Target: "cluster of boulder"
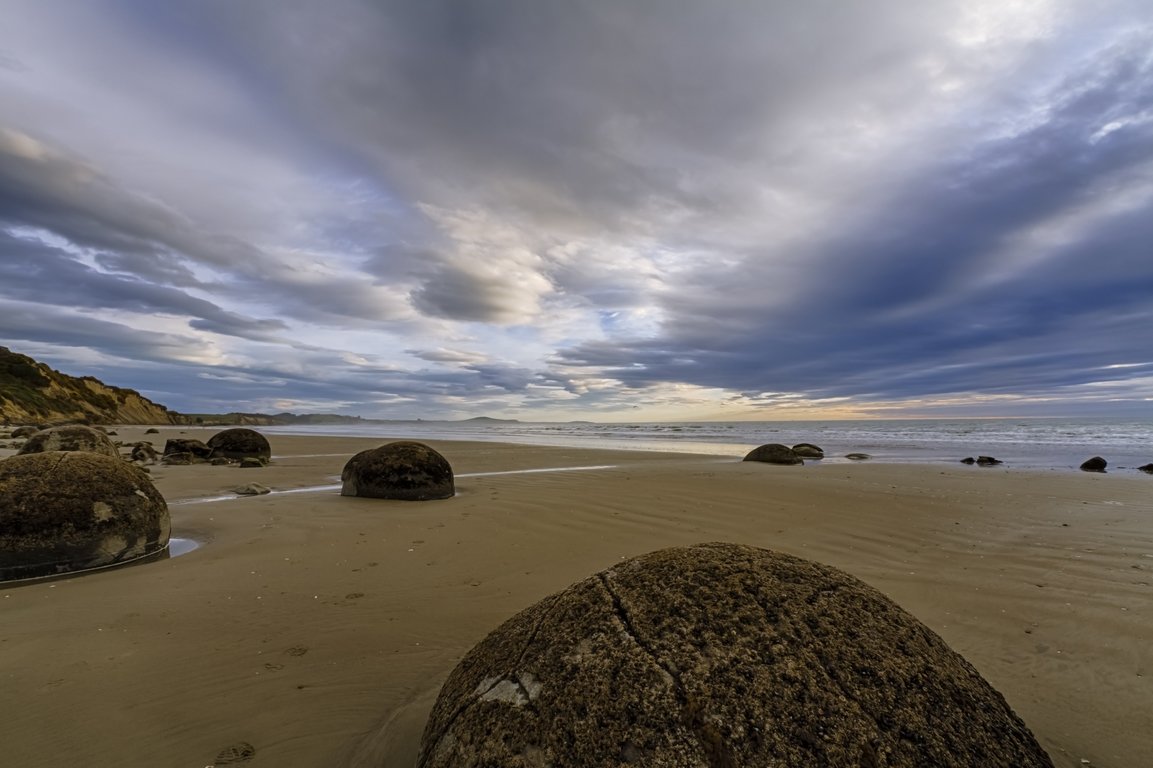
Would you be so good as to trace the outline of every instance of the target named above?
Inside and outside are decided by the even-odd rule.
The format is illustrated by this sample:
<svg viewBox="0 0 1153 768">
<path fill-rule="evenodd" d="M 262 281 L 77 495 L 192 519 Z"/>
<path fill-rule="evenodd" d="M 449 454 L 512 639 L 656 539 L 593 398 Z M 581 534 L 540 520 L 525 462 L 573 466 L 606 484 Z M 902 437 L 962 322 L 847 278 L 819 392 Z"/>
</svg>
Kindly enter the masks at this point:
<svg viewBox="0 0 1153 768">
<path fill-rule="evenodd" d="M 1079 467 L 1080 470 L 1087 472 L 1105 473 L 1108 464 L 1107 460 L 1099 456 L 1094 456 L 1083 462 Z M 982 466 L 995 466 L 1005 463 L 993 457 L 987 456 L 980 456 L 975 459 L 970 457 L 961 460 L 961 463 Z M 1148 474 L 1153 474 L 1153 463 L 1138 467 L 1138 470 Z"/>
<path fill-rule="evenodd" d="M 801 443 L 790 447 L 784 444 L 770 443 L 755 448 L 744 456 L 743 461 L 750 461 L 781 465 L 802 465 L 805 459 L 816 460 L 825 458 L 825 453 L 821 448 L 810 443 Z M 986 467 L 1002 465 L 1003 461 L 994 457 L 982 455 L 975 458 L 970 456 L 960 460 L 964 464 Z M 1080 469 L 1087 472 L 1098 472 L 1102 473 L 1106 472 L 1107 460 L 1096 455 L 1080 465 Z M 867 460 L 872 456 L 864 453 L 848 453 L 845 458 L 855 461 Z M 1153 475 L 1153 462 L 1137 468 L 1142 472 Z"/>
<path fill-rule="evenodd" d="M 182 438 L 172 438 L 167 440 L 161 458 L 162 463 L 173 465 L 183 465 L 199 463 L 208 463 L 219 465 L 237 463 L 241 468 L 264 467 L 271 459 L 271 448 L 267 439 L 257 431 L 246 428 L 231 428 L 215 434 L 206 443 L 196 439 Z"/>
<path fill-rule="evenodd" d="M 782 465 L 801 465 L 806 460 L 820 460 L 825 458 L 825 453 L 822 448 L 811 443 L 800 443 L 790 447 L 783 444 L 772 443 L 759 446 L 746 454 L 743 460 Z M 871 459 L 870 454 L 855 452 L 846 454 L 845 458 L 855 461 L 861 461 Z"/>
<path fill-rule="evenodd" d="M 171 527 L 167 504 L 150 479 L 146 465 L 160 461 L 174 464 L 204 462 L 263 467 L 272 456 L 267 438 L 250 429 L 226 429 L 207 441 L 170 439 L 160 455 L 149 441 L 139 441 L 126 446 L 110 439 L 116 432 L 75 423 L 41 429 L 27 426 L 10 431 L 18 453 L 0 461 L 0 580 L 36 578 L 120 564 L 163 553 L 168 545 Z M 268 493 L 267 487 L 251 484 L 237 493 Z"/>
</svg>

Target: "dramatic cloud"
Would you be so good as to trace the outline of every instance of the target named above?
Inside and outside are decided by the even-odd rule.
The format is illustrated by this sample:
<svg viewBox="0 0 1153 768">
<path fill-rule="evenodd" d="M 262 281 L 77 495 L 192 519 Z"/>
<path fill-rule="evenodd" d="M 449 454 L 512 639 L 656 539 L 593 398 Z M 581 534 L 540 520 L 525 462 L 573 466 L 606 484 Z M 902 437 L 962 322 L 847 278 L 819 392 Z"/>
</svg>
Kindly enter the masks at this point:
<svg viewBox="0 0 1153 768">
<path fill-rule="evenodd" d="M 1153 395 L 1153 357 L 1145 340 L 1153 312 L 1153 30 L 1143 0 L 762 2 L 398 2 L 368 0 L 139 3 L 131 0 L 78 0 L 61 5 L 11 0 L 0 48 L 0 342 L 74 373 L 96 373 L 184 410 L 334 410 L 372 416 L 510 415 L 525 418 L 739 418 L 743 416 L 1143 412 Z"/>
</svg>

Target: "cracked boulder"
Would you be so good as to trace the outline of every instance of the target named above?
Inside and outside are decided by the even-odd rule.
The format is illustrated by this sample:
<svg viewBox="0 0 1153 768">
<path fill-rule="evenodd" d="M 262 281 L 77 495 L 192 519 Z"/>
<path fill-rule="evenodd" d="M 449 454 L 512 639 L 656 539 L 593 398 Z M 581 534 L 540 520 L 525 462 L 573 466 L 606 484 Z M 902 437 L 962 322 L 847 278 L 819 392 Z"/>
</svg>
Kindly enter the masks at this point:
<svg viewBox="0 0 1153 768">
<path fill-rule="evenodd" d="M 727 543 L 662 550 L 626 561 L 543 600 L 510 619 L 464 656 L 443 686 L 424 733 L 418 765 L 422 768 L 637 765 L 655 768 L 753 768 L 763 766 L 898 767 L 1002 765 L 1052 768 L 1052 763 L 1020 719 L 977 671 L 924 625 L 879 592 L 839 570 L 771 551 Z"/>
<path fill-rule="evenodd" d="M 18 453 L 22 455 L 28 454 L 57 451 L 80 451 L 96 453 L 119 458 L 119 449 L 104 432 L 85 425 L 74 424 L 48 428 L 34 433 L 29 437 Z"/>
<path fill-rule="evenodd" d="M 207 441 L 207 445 L 211 450 L 210 458 L 222 458 L 240 460 L 247 458 L 256 458 L 265 464 L 271 459 L 271 450 L 269 442 L 262 434 L 254 430 L 245 428 L 229 428 L 214 435 Z"/>
<path fill-rule="evenodd" d="M 455 492 L 453 471 L 447 460 L 439 453 L 425 444 L 411 441 L 398 441 L 361 452 L 353 456 L 343 467 L 341 495 L 404 500 L 428 500 L 450 498 Z"/>
<path fill-rule="evenodd" d="M 40 577 L 126 562 L 163 551 L 169 542 L 170 522 L 167 505 L 146 472 L 122 459 L 89 452 L 59 451 L 14 456 L 0 461 L 0 580 Z"/>
</svg>

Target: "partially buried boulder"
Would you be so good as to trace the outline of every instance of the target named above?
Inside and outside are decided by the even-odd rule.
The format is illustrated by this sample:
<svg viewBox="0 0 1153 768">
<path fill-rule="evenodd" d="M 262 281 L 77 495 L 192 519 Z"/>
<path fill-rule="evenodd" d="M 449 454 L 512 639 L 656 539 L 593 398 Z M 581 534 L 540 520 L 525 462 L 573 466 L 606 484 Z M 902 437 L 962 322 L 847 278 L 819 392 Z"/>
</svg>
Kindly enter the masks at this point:
<svg viewBox="0 0 1153 768">
<path fill-rule="evenodd" d="M 794 465 L 803 464 L 802 458 L 791 448 L 782 444 L 766 444 L 753 449 L 744 457 L 743 461 L 752 461 L 783 465 Z"/>
<path fill-rule="evenodd" d="M 452 497 L 455 492 L 453 471 L 447 460 L 431 447 L 418 442 L 398 441 L 357 453 L 343 467 L 341 495 L 404 500 L 432 500 Z"/>
<path fill-rule="evenodd" d="M 27 440 L 18 452 L 19 455 L 58 451 L 79 451 L 95 453 L 119 458 L 119 450 L 105 433 L 84 425 L 74 424 L 48 428 L 34 433 Z"/>
<path fill-rule="evenodd" d="M 1051 762 L 1022 721 L 978 672 L 934 633 L 879 592 L 837 569 L 766 550 L 730 544 L 704 544 L 660 551 L 626 561 L 543 600 L 510 619 L 469 652 L 446 680 L 425 728 L 418 765 L 422 768 L 645 765 L 653 768 L 807 766 L 887 768 L 999 766 L 1051 768 Z"/>
<path fill-rule="evenodd" d="M 139 441 L 134 443 L 130 452 L 130 460 L 141 463 L 154 463 L 157 459 L 157 453 L 151 442 L 147 441 Z"/>
<path fill-rule="evenodd" d="M 160 552 L 167 546 L 171 529 L 167 504 L 143 470 L 118 458 L 89 452 L 70 451 L 19 455 L 0 461 L 0 579 L 33 578 L 125 562 Z"/>
<path fill-rule="evenodd" d="M 162 456 L 165 463 L 182 464 L 193 463 L 197 461 L 207 461 L 211 455 L 212 449 L 201 440 L 186 438 L 171 438 L 166 441 Z"/>
<path fill-rule="evenodd" d="M 845 458 L 855 461 L 862 461 L 870 459 L 872 457 L 866 453 L 855 452 L 853 453 L 846 454 Z"/>
<path fill-rule="evenodd" d="M 1096 456 L 1087 460 L 1080 465 L 1080 470 L 1088 472 L 1095 472 L 1102 473 L 1106 472 L 1107 462 L 1103 457 Z"/>
<path fill-rule="evenodd" d="M 271 452 L 269 441 L 260 433 L 254 430 L 245 428 L 230 428 L 216 434 L 206 442 L 211 451 L 211 458 L 218 458 L 239 459 L 251 458 L 259 459 L 266 463 L 270 460 Z"/>
<path fill-rule="evenodd" d="M 792 446 L 793 452 L 803 459 L 824 459 L 824 454 L 823 449 L 813 444 L 807 443 L 802 443 Z"/>
</svg>

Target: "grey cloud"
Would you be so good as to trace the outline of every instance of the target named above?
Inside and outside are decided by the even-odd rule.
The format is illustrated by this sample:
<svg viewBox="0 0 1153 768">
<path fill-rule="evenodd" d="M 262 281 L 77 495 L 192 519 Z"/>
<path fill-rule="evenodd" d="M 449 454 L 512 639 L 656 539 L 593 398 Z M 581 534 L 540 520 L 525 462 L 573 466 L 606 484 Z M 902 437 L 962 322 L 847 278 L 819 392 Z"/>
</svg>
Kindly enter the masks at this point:
<svg viewBox="0 0 1153 768">
<path fill-rule="evenodd" d="M 236 266 L 258 257 L 254 250 L 236 241 L 197 237 L 186 219 L 158 203 L 123 189 L 96 168 L 78 158 L 70 156 L 38 139 L 0 126 L 0 222 L 12 226 L 38 227 L 64 238 L 79 246 L 120 253 L 124 256 L 157 256 L 170 250 L 220 266 Z"/>
<path fill-rule="evenodd" d="M 1001 393 L 1125 378 L 1128 370 L 1102 368 L 1143 354 L 1134 341 L 1153 318 L 1153 264 L 1147 244 L 1153 241 L 1153 224 L 1147 208 L 1153 198 L 1153 123 L 1126 124 L 1101 137 L 1102 126 L 1153 107 L 1153 65 L 1139 39 L 1106 50 L 1056 89 L 1045 121 L 1015 136 L 986 142 L 980 149 L 931 167 L 866 224 L 805 247 L 807 269 L 788 296 L 762 301 L 776 266 L 751 256 L 735 271 L 699 271 L 666 302 L 667 322 L 658 338 L 632 343 L 587 343 L 561 353 L 563 363 L 607 369 L 630 385 L 680 381 L 712 386 L 804 392 L 817 396 L 900 397 L 949 393 Z M 1073 234 L 1045 242 L 1045 231 L 1071 225 L 1080 210 L 1107 202 L 1111 196 L 1121 208 Z M 1042 237 L 1037 256 L 1013 266 L 1029 250 L 1028 237 Z M 1126 213 L 1126 191 L 1140 206 Z"/>
<path fill-rule="evenodd" d="M 154 313 L 188 316 L 190 327 L 253 340 L 273 340 L 288 327 L 281 320 L 259 320 L 223 310 L 211 302 L 191 296 L 178 289 L 152 284 L 134 277 L 101 273 L 82 264 L 58 249 L 0 231 L 0 275 L 3 279 L 0 296 L 27 302 L 43 302 L 76 310 L 103 308 L 129 311 L 146 315 Z"/>
</svg>

